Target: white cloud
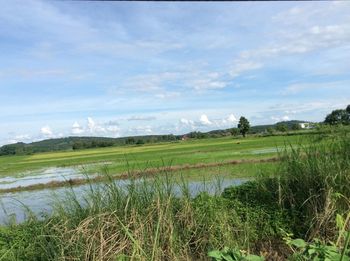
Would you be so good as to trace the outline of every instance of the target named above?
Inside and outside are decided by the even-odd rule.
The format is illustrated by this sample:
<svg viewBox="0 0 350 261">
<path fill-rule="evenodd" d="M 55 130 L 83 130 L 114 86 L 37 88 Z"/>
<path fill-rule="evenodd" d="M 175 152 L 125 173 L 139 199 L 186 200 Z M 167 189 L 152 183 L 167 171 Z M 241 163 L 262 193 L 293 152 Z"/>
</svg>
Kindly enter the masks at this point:
<svg viewBox="0 0 350 261">
<path fill-rule="evenodd" d="M 12 138 L 7 141 L 7 143 L 11 144 L 21 142 L 30 142 L 32 138 L 29 134 L 18 134 L 20 135 L 16 135 Z"/>
<path fill-rule="evenodd" d="M 343 88 L 345 91 L 349 85 L 349 81 L 334 81 L 336 82 L 331 82 L 311 83 L 295 83 L 288 86 L 282 91 L 282 94 L 285 95 L 298 94 L 304 91 L 309 90 L 332 89 L 334 90 Z"/>
<path fill-rule="evenodd" d="M 196 90 L 202 90 L 221 89 L 227 87 L 228 83 L 221 78 L 224 76 L 216 72 L 202 73 L 204 72 L 201 73 L 193 76 L 193 79 L 189 80 L 188 84 L 193 88 Z"/>
<path fill-rule="evenodd" d="M 181 118 L 180 121 L 181 124 L 188 125 L 194 125 L 194 121 L 184 118 Z"/>
<path fill-rule="evenodd" d="M 106 130 L 109 132 L 115 133 L 120 131 L 120 128 L 116 126 L 109 126 L 105 128 L 107 129 Z"/>
<path fill-rule="evenodd" d="M 158 93 L 154 96 L 161 99 L 167 99 L 176 98 L 181 96 L 181 93 L 179 92 L 171 92 L 163 91 L 162 93 Z"/>
<path fill-rule="evenodd" d="M 291 56 L 295 59 L 296 55 L 304 56 L 308 53 L 324 50 L 326 52 L 341 47 L 348 47 L 350 40 L 350 20 L 348 15 L 350 5 L 344 6 L 340 6 L 329 4 L 328 7 L 318 8 L 313 5 L 306 5 L 294 7 L 273 17 L 272 22 L 278 22 L 278 27 L 273 32 L 273 41 L 262 44 L 259 48 L 249 49 L 241 52 L 238 57 L 234 62 L 230 71 L 230 76 L 235 77 L 245 72 L 258 69 L 266 65 L 278 62 L 278 66 L 281 58 L 285 56 Z M 319 70 L 317 69 L 323 65 L 313 66 L 313 70 Z M 338 63 L 333 62 L 334 66 L 340 67 Z"/>
<path fill-rule="evenodd" d="M 89 130 L 92 131 L 94 130 L 96 125 L 94 121 L 91 117 L 88 117 L 87 119 L 88 125 L 87 125 Z"/>
<path fill-rule="evenodd" d="M 76 122 L 74 122 L 74 124 L 72 126 L 71 132 L 73 135 L 77 135 L 82 134 L 85 132 L 83 128 Z"/>
<path fill-rule="evenodd" d="M 198 129 L 199 125 L 198 127 L 199 124 L 194 122 L 193 120 L 185 118 L 181 118 L 175 126 L 173 127 L 177 133 L 183 133 L 191 131 Z"/>
<path fill-rule="evenodd" d="M 156 55 L 171 50 L 175 50 L 180 49 L 184 46 L 178 43 L 172 43 L 159 40 L 160 41 L 145 41 L 139 40 L 135 41 L 123 42 L 110 41 L 106 40 L 106 42 L 95 41 L 87 43 L 81 43 L 78 47 L 81 52 L 89 53 L 93 53 L 111 56 L 126 57 L 124 56 L 130 57 L 141 58 L 135 55 L 135 53 L 140 53 L 139 51 L 140 49 L 144 50 L 142 54 L 147 57 L 152 57 L 152 55 Z"/>
<path fill-rule="evenodd" d="M 147 126 L 136 126 L 129 128 L 127 134 L 130 135 L 148 135 L 153 134 L 153 130 L 151 126 L 149 125 L 145 125 Z"/>
<path fill-rule="evenodd" d="M 283 122 L 284 121 L 286 121 L 290 120 L 289 116 L 286 115 L 282 117 Z"/>
<path fill-rule="evenodd" d="M 17 135 L 16 134 L 15 139 L 20 140 L 30 140 L 31 138 L 31 136 L 27 134 L 20 134 L 22 135 Z"/>
<path fill-rule="evenodd" d="M 224 127 L 233 126 L 231 125 L 238 122 L 238 121 L 236 117 L 235 118 L 234 114 L 230 114 L 229 116 L 225 118 L 220 121 L 217 121 L 215 122 L 218 127 Z"/>
<path fill-rule="evenodd" d="M 95 135 L 102 135 L 106 133 L 106 129 L 100 125 L 96 124 L 94 120 L 90 117 L 88 117 L 87 120 L 87 129 L 90 134 Z"/>
<path fill-rule="evenodd" d="M 274 124 L 275 123 L 280 121 L 280 118 L 279 117 L 271 116 L 270 119 L 273 120 Z"/>
<path fill-rule="evenodd" d="M 334 20 L 334 17 L 348 17 L 349 8 L 350 6 L 347 1 L 328 1 L 330 2 L 325 2 L 320 5 L 316 5 L 313 3 L 306 4 L 295 6 L 289 9 L 281 11 L 281 12 L 275 15 L 272 19 L 280 24 L 287 25 L 293 25 L 293 27 L 304 26 L 314 22 L 320 20 L 324 22 L 329 22 L 330 20 Z"/>
<path fill-rule="evenodd" d="M 151 121 L 156 120 L 156 117 L 152 116 L 132 116 L 128 118 L 127 121 Z"/>
<path fill-rule="evenodd" d="M 203 114 L 200 116 L 200 123 L 203 125 L 212 125 L 212 122 L 208 119 L 207 115 Z"/>
<path fill-rule="evenodd" d="M 284 111 L 286 114 L 296 114 L 299 112 L 296 110 L 288 110 Z"/>
<path fill-rule="evenodd" d="M 110 126 L 106 127 L 106 132 L 107 132 L 109 136 L 115 137 L 119 137 L 121 136 L 120 134 L 121 128 L 120 128 L 116 126 Z"/>
<path fill-rule="evenodd" d="M 119 137 L 120 135 L 121 128 L 119 127 L 119 123 L 116 121 L 110 121 L 100 124 L 96 123 L 91 117 L 88 117 L 85 126 L 81 126 L 78 122 L 74 122 L 71 129 L 71 134 L 76 135 L 89 135 L 104 136 L 108 136 Z"/>
<path fill-rule="evenodd" d="M 290 119 L 291 118 L 287 115 L 285 115 L 280 117 L 278 116 L 271 116 L 270 119 L 273 120 L 274 123 L 282 121 L 289 121 Z"/>
<path fill-rule="evenodd" d="M 127 90 L 147 92 L 155 92 L 159 93 L 164 91 L 164 85 L 165 85 L 170 82 L 177 80 L 180 76 L 178 73 L 174 72 L 162 72 L 160 73 L 156 73 L 142 74 L 134 76 L 126 80 L 126 82 L 123 86 Z"/>
<path fill-rule="evenodd" d="M 52 137 L 53 135 L 53 133 L 50 127 L 49 126 L 46 126 L 42 127 L 40 131 L 43 136 L 46 137 Z"/>
<path fill-rule="evenodd" d="M 229 74 L 230 72 L 231 77 L 235 78 L 236 77 L 237 77 L 243 73 L 249 71 L 255 70 L 260 68 L 263 66 L 262 63 L 253 61 L 251 61 L 244 59 L 239 59 L 241 60 L 236 60 L 233 64 L 232 69 L 231 67 Z"/>
<path fill-rule="evenodd" d="M 322 111 L 322 114 L 325 116 L 326 113 L 338 108 L 344 108 L 346 107 L 348 103 L 348 99 L 344 98 L 340 98 L 336 99 L 318 100 L 308 102 L 286 103 L 278 104 L 271 106 L 267 109 L 270 109 L 264 113 L 277 113 L 281 114 L 293 111 L 294 114 L 304 114 L 312 112 L 318 112 Z"/>
<path fill-rule="evenodd" d="M 103 125 L 108 126 L 119 126 L 119 122 L 116 120 L 111 120 L 107 122 Z"/>
<path fill-rule="evenodd" d="M 227 119 L 228 122 L 231 123 L 238 122 L 237 118 L 232 114 L 230 114 Z"/>
</svg>

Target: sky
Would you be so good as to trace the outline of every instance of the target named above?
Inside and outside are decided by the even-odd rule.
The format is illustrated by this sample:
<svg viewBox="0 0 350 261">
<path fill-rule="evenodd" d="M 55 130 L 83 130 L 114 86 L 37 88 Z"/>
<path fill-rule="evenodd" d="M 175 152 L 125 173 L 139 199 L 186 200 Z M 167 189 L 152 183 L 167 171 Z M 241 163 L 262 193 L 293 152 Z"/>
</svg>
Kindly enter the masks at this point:
<svg viewBox="0 0 350 261">
<path fill-rule="evenodd" d="M 244 116 L 254 125 L 267 124 L 285 120 L 322 121 L 331 110 L 345 107 L 350 101 L 350 1 L 293 2 L 121 2 L 0 0 L 0 144 L 35 141 L 44 139 L 71 136 L 96 136 L 117 137 L 135 135 L 182 133 L 235 127 L 240 116 Z"/>
</svg>

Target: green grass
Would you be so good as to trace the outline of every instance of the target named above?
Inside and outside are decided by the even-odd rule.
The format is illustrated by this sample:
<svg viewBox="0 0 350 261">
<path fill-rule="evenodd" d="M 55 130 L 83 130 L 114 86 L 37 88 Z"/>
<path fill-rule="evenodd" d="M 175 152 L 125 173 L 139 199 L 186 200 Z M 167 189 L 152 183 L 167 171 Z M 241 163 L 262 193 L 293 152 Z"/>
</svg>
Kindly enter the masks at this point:
<svg viewBox="0 0 350 261">
<path fill-rule="evenodd" d="M 234 166 L 238 173 L 246 171 L 251 174 L 255 169 L 263 173 L 260 177 L 237 187 L 228 188 L 221 194 L 209 195 L 203 192 L 195 196 L 191 196 L 188 180 L 183 178 L 180 171 L 174 175 L 166 172 L 152 179 L 132 180 L 129 186 L 121 187 L 111 180 L 98 186 L 92 186 L 87 190 L 82 199 L 72 192 L 68 191 L 63 199 L 56 201 L 53 215 L 47 216 L 42 220 L 32 217 L 22 224 L 10 224 L 5 227 L 0 227 L 0 260 L 175 260 L 209 260 L 207 252 L 216 249 L 241 249 L 247 252 L 266 256 L 268 260 L 286 260 L 293 252 L 284 239 L 292 233 L 306 240 L 317 237 L 322 246 L 330 242 L 336 242 L 337 250 L 345 249 L 348 241 L 345 231 L 349 229 L 350 215 L 350 134 L 340 135 L 320 139 L 320 143 L 308 142 L 303 146 L 293 147 L 279 154 L 280 161 L 275 164 L 266 163 L 253 166 L 243 164 Z M 208 167 L 205 171 L 212 172 L 233 174 L 229 166 L 225 166 L 220 170 Z M 348 251 L 342 251 L 346 256 Z"/>
<path fill-rule="evenodd" d="M 250 249 L 254 243 L 262 240 L 266 237 L 273 237 L 279 234 L 276 224 L 270 222 L 266 224 L 266 219 L 271 215 L 278 215 L 279 211 L 253 208 L 242 203 L 232 201 L 219 196 L 211 196 L 206 193 L 201 193 L 194 197 L 191 196 L 188 181 L 166 174 L 154 179 L 145 179 L 140 182 L 132 182 L 127 188 L 119 186 L 112 182 L 106 182 L 102 187 L 91 187 L 84 196 L 83 200 L 78 200 L 76 194 L 68 192 L 63 200 L 56 202 L 53 216 L 47 217 L 42 221 L 32 218 L 20 225 L 11 224 L 6 227 L 0 227 L 0 259 L 5 260 L 161 260 L 207 260 L 207 251 L 226 246 Z M 180 186 L 181 196 L 177 192 L 176 186 Z"/>
<path fill-rule="evenodd" d="M 237 159 L 256 159 L 270 157 L 277 154 L 273 150 L 277 147 L 283 147 L 285 143 L 297 144 L 303 136 L 295 136 L 249 137 L 245 139 L 234 139 L 230 137 L 200 140 L 192 140 L 173 143 L 149 144 L 141 146 L 117 147 L 61 152 L 45 153 L 23 156 L 4 156 L 0 157 L 0 176 L 17 175 L 22 172 L 43 168 L 81 165 L 93 163 L 101 163 L 105 162 L 109 163 L 109 169 L 111 173 L 117 173 L 126 171 L 132 169 L 142 169 L 162 166 L 220 162 Z M 90 172 L 94 171 L 100 167 L 97 166 L 87 167 Z"/>
<path fill-rule="evenodd" d="M 190 169 L 175 171 L 170 174 L 177 180 L 185 176 L 188 181 L 200 181 L 213 179 L 218 178 L 222 179 L 243 178 L 253 178 L 265 173 L 273 173 L 276 169 L 278 165 L 274 162 L 266 162 L 262 163 L 246 163 L 231 165 L 216 166 L 212 167 L 208 167 L 197 169 Z"/>
</svg>

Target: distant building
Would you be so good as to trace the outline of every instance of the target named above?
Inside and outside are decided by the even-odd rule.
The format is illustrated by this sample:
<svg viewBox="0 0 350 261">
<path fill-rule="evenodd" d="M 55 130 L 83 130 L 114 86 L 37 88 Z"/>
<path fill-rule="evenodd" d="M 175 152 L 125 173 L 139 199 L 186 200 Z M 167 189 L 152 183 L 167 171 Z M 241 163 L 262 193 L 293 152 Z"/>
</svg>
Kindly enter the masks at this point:
<svg viewBox="0 0 350 261">
<path fill-rule="evenodd" d="M 310 123 L 306 122 L 304 123 L 299 123 L 299 124 L 302 129 L 310 129 L 314 128 L 314 127 L 313 123 Z"/>
</svg>

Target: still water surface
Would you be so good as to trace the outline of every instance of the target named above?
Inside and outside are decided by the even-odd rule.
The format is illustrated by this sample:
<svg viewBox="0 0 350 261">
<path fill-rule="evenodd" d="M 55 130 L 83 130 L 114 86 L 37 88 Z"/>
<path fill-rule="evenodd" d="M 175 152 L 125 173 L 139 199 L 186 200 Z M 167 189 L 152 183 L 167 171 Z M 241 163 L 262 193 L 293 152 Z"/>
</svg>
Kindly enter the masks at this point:
<svg viewBox="0 0 350 261">
<path fill-rule="evenodd" d="M 70 188 L 65 187 L 54 189 L 49 189 L 0 194 L 0 201 L 1 205 L 0 210 L 0 224 L 6 224 L 9 220 L 10 217 L 15 218 L 17 222 L 22 222 L 27 218 L 28 209 L 37 216 L 40 217 L 42 213 L 51 213 L 53 209 L 53 202 L 58 199 L 63 199 L 70 190 L 74 191 L 80 201 L 81 201 L 85 193 L 90 187 L 90 185 L 82 185 Z M 194 196 L 200 192 L 205 191 L 212 194 L 217 193 L 229 186 L 235 186 L 247 181 L 249 179 L 228 178 L 217 180 L 219 179 L 214 179 L 208 180 L 207 177 L 205 182 L 201 181 L 189 181 L 188 186 L 191 193 Z M 46 177 L 36 176 L 42 181 L 35 183 L 43 183 L 42 179 L 47 179 L 50 181 L 59 177 L 58 172 L 54 175 L 53 171 L 54 167 L 48 170 Z M 32 184 L 34 178 L 24 178 L 19 181 L 15 181 L 10 184 Z M 116 180 L 115 183 L 122 188 L 127 186 L 131 182 L 128 180 Z M 73 169 L 66 168 L 66 171 L 74 171 L 68 178 L 72 178 L 72 174 L 77 178 L 81 175 Z M 174 187 L 174 192 L 180 194 L 181 192 L 180 186 L 176 185 Z M 63 180 L 67 178 L 63 174 L 62 178 Z M 102 186 L 100 183 L 93 186 Z"/>
</svg>

